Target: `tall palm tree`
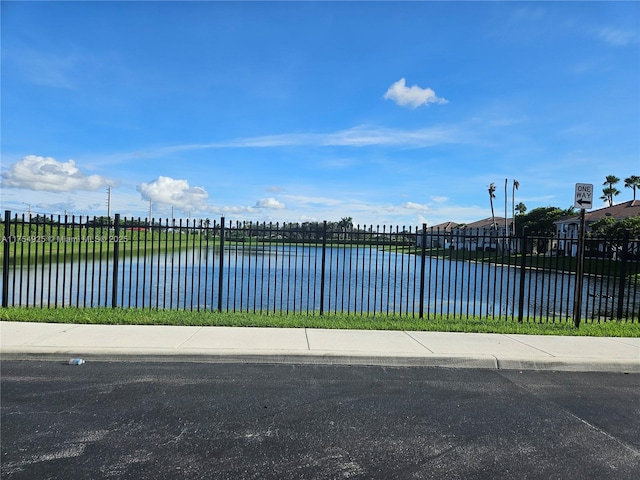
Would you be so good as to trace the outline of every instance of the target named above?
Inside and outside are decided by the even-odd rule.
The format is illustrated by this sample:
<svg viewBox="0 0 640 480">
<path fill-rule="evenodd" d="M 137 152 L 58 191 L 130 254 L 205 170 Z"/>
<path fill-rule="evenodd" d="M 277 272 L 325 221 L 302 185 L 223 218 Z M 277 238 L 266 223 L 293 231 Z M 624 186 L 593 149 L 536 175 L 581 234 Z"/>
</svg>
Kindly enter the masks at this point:
<svg viewBox="0 0 640 480">
<path fill-rule="evenodd" d="M 610 207 L 614 205 L 613 197 L 619 195 L 620 191 L 614 187 L 606 187 L 604 188 L 603 189 L 603 195 L 599 198 L 602 200 L 606 202 L 608 202 Z"/>
<path fill-rule="evenodd" d="M 512 192 L 512 213 L 513 231 L 515 235 L 515 212 L 516 208 L 515 203 L 515 190 L 519 190 L 519 183 L 518 181 L 514 179 L 513 183 Z"/>
<path fill-rule="evenodd" d="M 604 183 L 603 181 L 603 185 L 609 185 L 610 188 L 613 188 L 615 184 L 619 182 L 620 180 L 617 176 L 613 175 L 607 175 L 605 181 Z"/>
<path fill-rule="evenodd" d="M 505 178 L 504 191 L 504 203 L 505 207 L 504 210 L 505 215 L 504 216 L 504 233 L 505 237 L 507 235 L 509 230 L 508 227 L 508 218 L 507 207 L 508 209 L 507 200 L 508 197 L 507 192 L 508 182 L 508 178 Z"/>
<path fill-rule="evenodd" d="M 624 179 L 625 185 L 624 183 L 624 187 L 633 189 L 633 201 L 637 200 L 636 199 L 636 189 L 640 188 L 640 176 L 636 175 L 632 175 L 627 178 Z"/>
<path fill-rule="evenodd" d="M 495 194 L 496 188 L 495 183 L 492 182 L 488 187 L 488 192 L 490 199 L 491 210 L 492 216 L 492 224 L 494 229 L 496 229 L 495 215 L 494 210 L 493 199 L 496 198 Z"/>
<path fill-rule="evenodd" d="M 603 195 L 599 198 L 608 202 L 609 206 L 613 206 L 613 197 L 618 195 L 620 192 L 614 185 L 620 181 L 618 177 L 614 175 L 607 175 L 602 185 L 608 185 L 608 187 L 603 188 Z"/>
</svg>

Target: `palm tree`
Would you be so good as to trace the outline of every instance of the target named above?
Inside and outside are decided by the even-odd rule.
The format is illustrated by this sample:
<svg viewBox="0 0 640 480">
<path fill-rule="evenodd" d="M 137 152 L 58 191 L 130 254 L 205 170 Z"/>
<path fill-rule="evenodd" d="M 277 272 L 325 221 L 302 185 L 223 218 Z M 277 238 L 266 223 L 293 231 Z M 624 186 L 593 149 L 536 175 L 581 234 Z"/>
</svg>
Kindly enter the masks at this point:
<svg viewBox="0 0 640 480">
<path fill-rule="evenodd" d="M 492 216 L 492 224 L 494 229 L 496 229 L 495 215 L 494 210 L 493 199 L 497 197 L 495 197 L 495 192 L 496 188 L 495 184 L 492 182 L 488 187 L 488 191 L 490 199 L 491 210 Z"/>
<path fill-rule="evenodd" d="M 640 176 L 636 175 L 632 175 L 629 177 L 624 179 L 625 185 L 624 183 L 624 187 L 633 189 L 633 201 L 637 200 L 636 199 L 636 189 L 640 188 Z"/>
<path fill-rule="evenodd" d="M 504 213 L 505 213 L 504 218 L 504 235 L 506 236 L 508 233 L 508 217 L 507 210 L 508 206 L 507 201 L 508 196 L 507 194 L 508 180 L 509 179 L 505 178 L 504 191 L 504 206 L 505 204 Z"/>
<path fill-rule="evenodd" d="M 608 201 L 609 206 L 613 206 L 613 197 L 618 195 L 621 192 L 613 186 L 621 180 L 614 175 L 607 175 L 603 184 L 609 186 L 603 189 L 603 195 L 599 198 L 604 201 Z"/>
<path fill-rule="evenodd" d="M 352 217 L 343 217 L 338 223 L 338 227 L 339 227 L 341 231 L 346 232 L 347 230 L 351 230 L 353 226 L 353 221 Z"/>
<path fill-rule="evenodd" d="M 512 192 L 512 212 L 513 230 L 515 234 L 515 212 L 516 208 L 515 203 L 515 190 L 519 190 L 519 183 L 518 181 L 514 179 L 513 183 Z M 525 205 L 523 204 L 521 203 L 521 205 Z"/>
<path fill-rule="evenodd" d="M 613 197 L 619 195 L 620 191 L 614 187 L 605 187 L 603 190 L 603 195 L 599 198 L 602 200 L 606 202 L 608 202 L 610 207 L 614 205 Z"/>
<path fill-rule="evenodd" d="M 607 175 L 605 181 L 604 183 L 603 181 L 603 185 L 609 185 L 610 188 L 613 188 L 614 185 L 620 181 L 620 180 L 617 176 L 613 175 Z"/>
<path fill-rule="evenodd" d="M 519 204 L 515 206 L 515 211 L 519 212 L 518 213 L 518 215 L 523 215 L 526 213 L 527 209 L 526 205 L 522 202 L 519 203 Z"/>
</svg>

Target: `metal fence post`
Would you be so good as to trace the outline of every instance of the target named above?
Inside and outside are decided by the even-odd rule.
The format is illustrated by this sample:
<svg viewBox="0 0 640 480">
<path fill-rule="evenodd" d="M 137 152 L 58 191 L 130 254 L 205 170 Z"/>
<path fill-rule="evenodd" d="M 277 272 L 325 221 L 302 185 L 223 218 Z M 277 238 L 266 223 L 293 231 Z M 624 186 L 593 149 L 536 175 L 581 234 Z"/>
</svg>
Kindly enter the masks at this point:
<svg viewBox="0 0 640 480">
<path fill-rule="evenodd" d="M 112 239 L 114 244 L 113 260 L 112 279 L 112 292 L 111 305 L 113 309 L 117 307 L 118 266 L 119 260 L 120 222 L 120 214 L 116 213 L 114 219 L 114 230 Z"/>
<path fill-rule="evenodd" d="M 322 252 L 321 259 L 321 270 L 320 293 L 320 310 L 319 314 L 323 316 L 324 310 L 324 304 L 325 282 L 326 254 L 326 248 L 327 226 L 327 221 L 324 221 L 323 226 Z"/>
<path fill-rule="evenodd" d="M 520 275 L 519 284 L 519 291 L 518 314 L 518 322 L 522 324 L 524 317 L 524 307 L 525 285 L 526 262 L 527 238 L 527 229 L 526 226 L 523 230 L 521 253 Z"/>
<path fill-rule="evenodd" d="M 621 320 L 623 317 L 623 308 L 625 295 L 626 283 L 626 270 L 627 256 L 629 240 L 629 231 L 624 229 L 621 256 L 621 267 L 620 272 L 619 287 L 617 308 L 617 312 L 616 316 L 617 320 Z"/>
<path fill-rule="evenodd" d="M 424 315 L 424 305 L 425 283 L 426 252 L 426 245 L 427 239 L 426 235 L 427 229 L 427 224 L 423 222 L 422 231 L 421 253 L 420 264 L 421 265 L 420 272 L 419 302 L 419 318 L 422 319 Z"/>
<path fill-rule="evenodd" d="M 578 245 L 575 286 L 574 293 L 574 303 L 573 318 L 575 327 L 579 328 L 582 314 L 584 266 L 585 242 L 585 209 L 581 209 L 580 220 L 580 229 L 578 233 Z"/>
<path fill-rule="evenodd" d="M 5 210 L 4 225 L 3 254 L 2 287 L 2 307 L 4 308 L 8 307 L 8 301 L 9 271 L 10 237 L 10 228 L 11 210 Z"/>
<path fill-rule="evenodd" d="M 223 281 L 224 265 L 224 254 L 225 232 L 225 217 L 221 217 L 220 230 L 219 262 L 218 283 L 218 312 L 222 312 Z"/>
</svg>

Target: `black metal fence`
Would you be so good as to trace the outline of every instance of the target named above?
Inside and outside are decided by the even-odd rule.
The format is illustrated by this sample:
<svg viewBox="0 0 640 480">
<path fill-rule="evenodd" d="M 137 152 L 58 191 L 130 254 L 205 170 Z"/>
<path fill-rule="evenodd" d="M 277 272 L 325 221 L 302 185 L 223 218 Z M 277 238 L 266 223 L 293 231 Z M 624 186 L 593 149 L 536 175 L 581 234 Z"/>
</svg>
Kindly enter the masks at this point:
<svg viewBox="0 0 640 480">
<path fill-rule="evenodd" d="M 573 317 L 576 303 L 576 238 L 572 237 L 502 236 L 499 231 L 441 230 L 376 226 L 342 227 L 336 223 L 312 222 L 301 224 L 229 223 L 204 220 L 134 219 L 64 216 L 12 217 L 7 210 L 2 227 L 2 306 L 49 308 L 66 307 L 110 307 L 268 313 L 273 312 L 318 314 L 343 313 L 366 315 L 380 314 L 422 317 L 445 315 L 465 318 L 478 316 L 532 321 L 563 321 Z M 587 239 L 580 315 L 584 318 L 602 321 L 613 319 L 638 320 L 640 307 L 640 240 L 624 237 Z"/>
</svg>

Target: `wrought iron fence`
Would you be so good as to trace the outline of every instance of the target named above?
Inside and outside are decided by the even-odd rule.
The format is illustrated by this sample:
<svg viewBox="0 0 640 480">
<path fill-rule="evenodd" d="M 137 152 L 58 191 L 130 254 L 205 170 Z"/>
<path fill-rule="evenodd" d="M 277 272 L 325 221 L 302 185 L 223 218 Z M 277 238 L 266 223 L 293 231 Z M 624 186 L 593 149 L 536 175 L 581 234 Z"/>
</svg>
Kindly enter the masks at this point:
<svg viewBox="0 0 640 480">
<path fill-rule="evenodd" d="M 135 219 L 71 216 L 17 217 L 6 211 L 2 229 L 2 306 L 49 308 L 66 307 L 110 307 L 268 313 L 275 312 L 316 314 L 343 313 L 364 315 L 387 314 L 425 318 L 439 314 L 467 318 L 477 316 L 533 321 L 564 321 L 574 317 L 577 237 L 568 236 L 545 237 L 532 235 L 517 237 L 503 235 L 500 231 L 438 230 L 422 227 L 361 226 L 345 228 L 329 222 L 287 223 L 231 223 L 203 220 Z M 581 307 L 582 318 L 601 321 L 613 319 L 638 320 L 640 307 L 640 239 L 618 238 L 588 238 L 585 257 Z"/>
</svg>

